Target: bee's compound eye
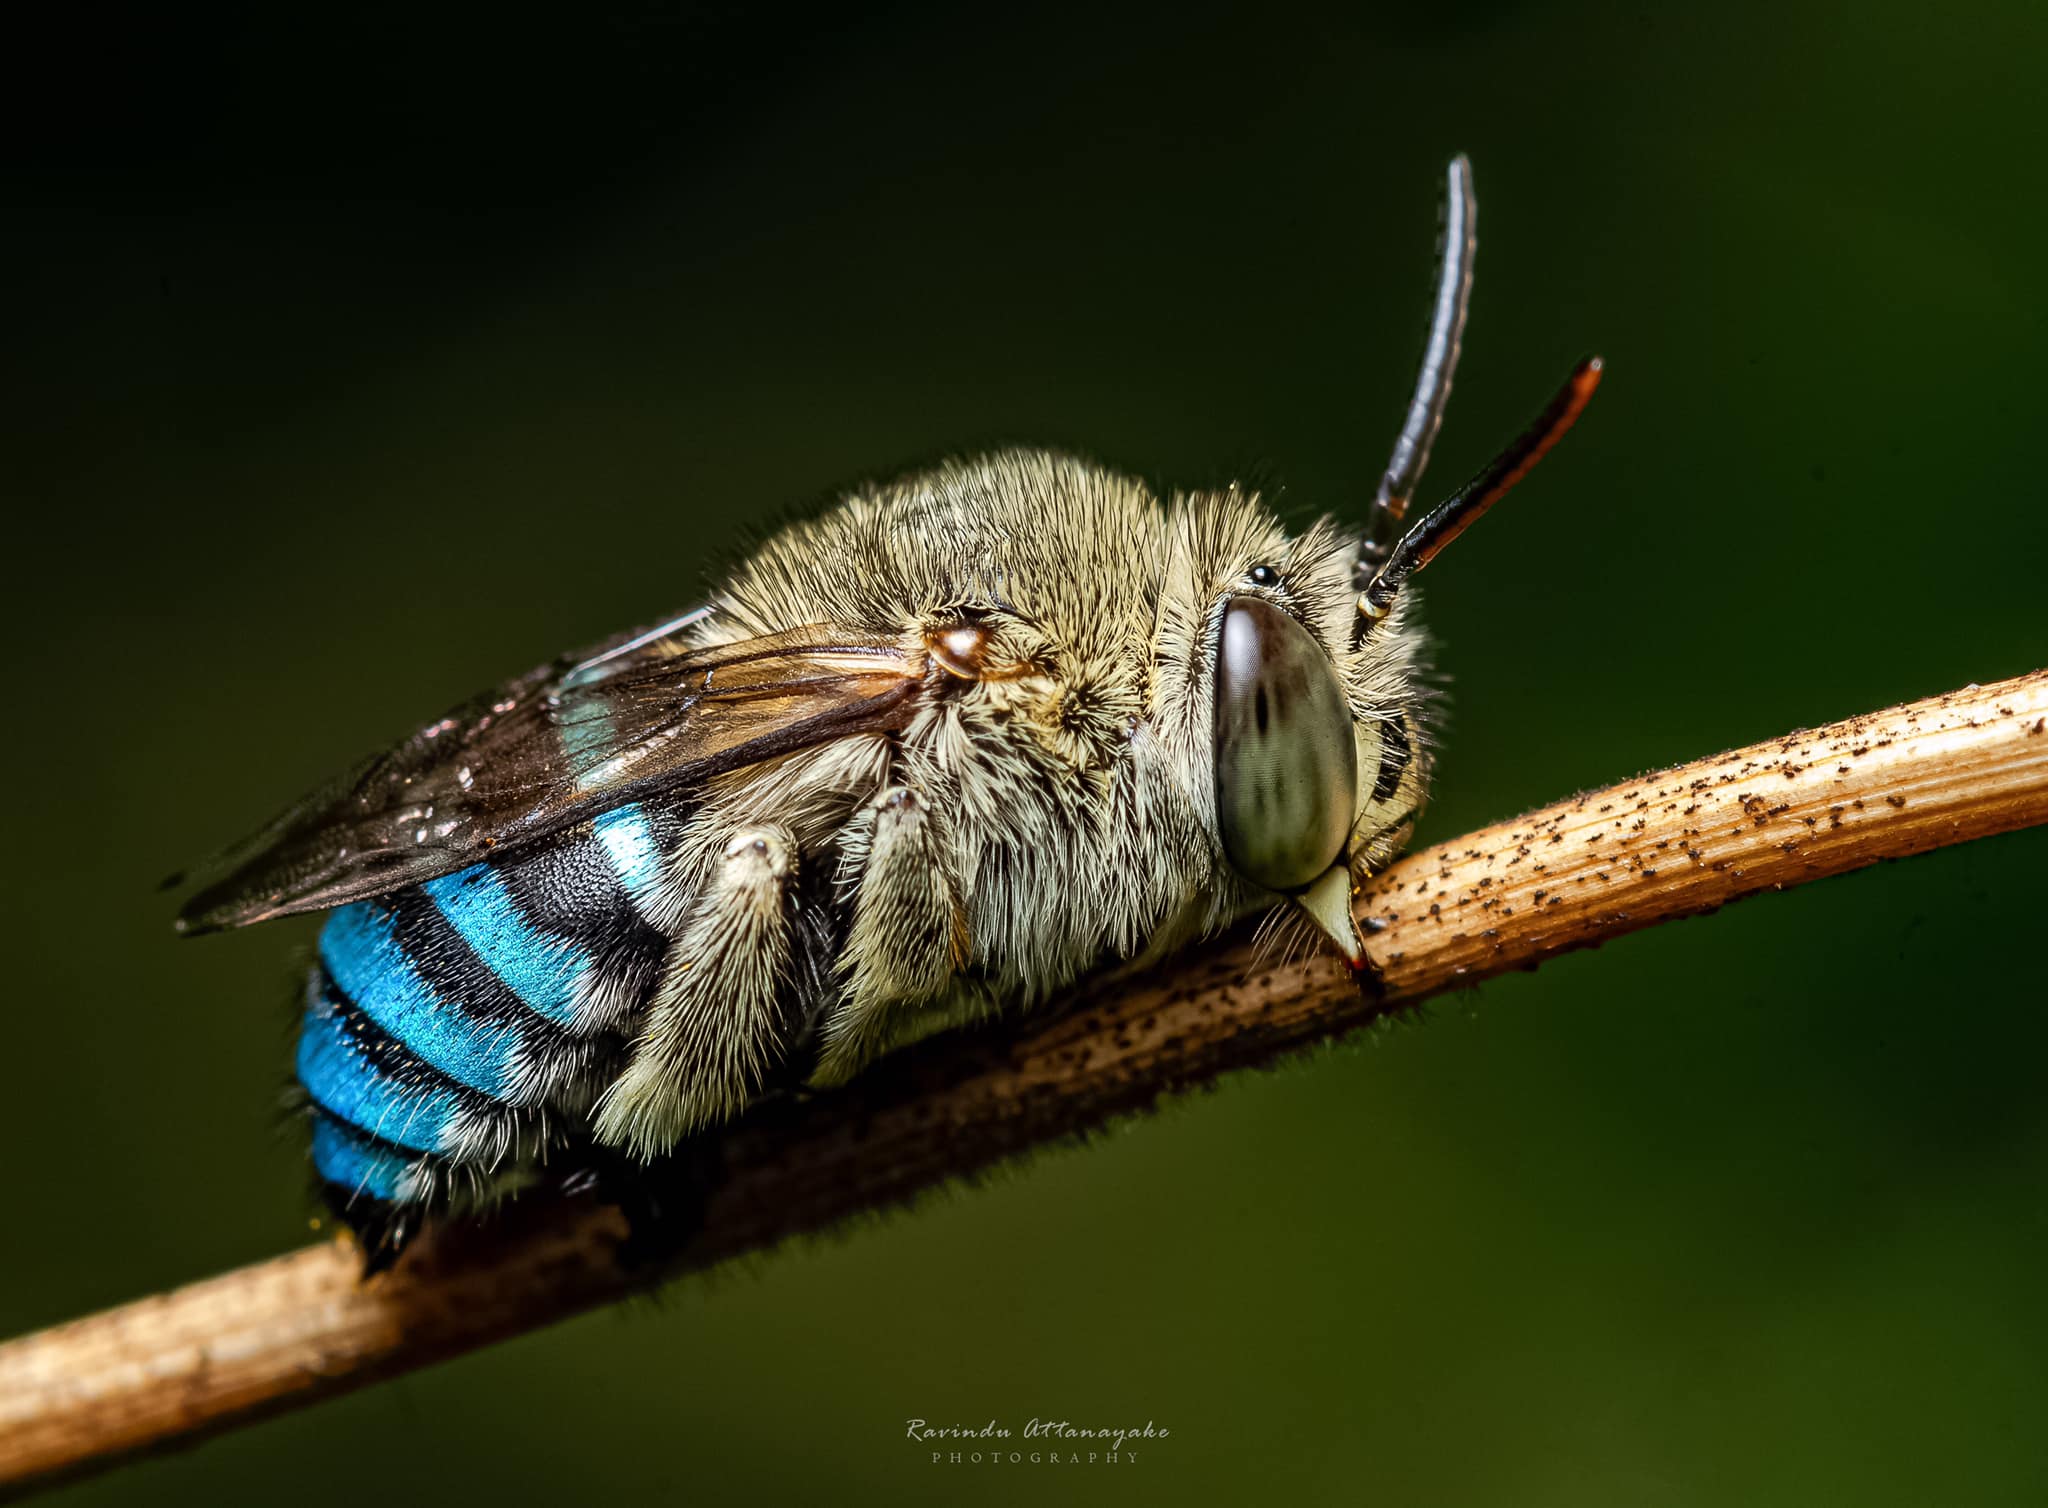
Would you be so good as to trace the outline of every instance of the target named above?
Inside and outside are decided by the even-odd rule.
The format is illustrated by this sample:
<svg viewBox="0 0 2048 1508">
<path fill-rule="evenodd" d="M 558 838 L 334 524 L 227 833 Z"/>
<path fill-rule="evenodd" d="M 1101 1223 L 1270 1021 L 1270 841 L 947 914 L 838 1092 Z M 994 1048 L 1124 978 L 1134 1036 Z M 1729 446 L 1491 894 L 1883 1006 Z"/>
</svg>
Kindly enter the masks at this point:
<svg viewBox="0 0 2048 1508">
<path fill-rule="evenodd" d="M 1216 667 L 1215 724 L 1216 793 L 1220 837 L 1231 867 L 1258 885 L 1280 892 L 1300 890 L 1324 875 L 1342 855 L 1355 814 L 1357 754 L 1348 703 L 1327 653 L 1297 621 L 1262 599 L 1238 596 L 1226 604 Z"/>
</svg>

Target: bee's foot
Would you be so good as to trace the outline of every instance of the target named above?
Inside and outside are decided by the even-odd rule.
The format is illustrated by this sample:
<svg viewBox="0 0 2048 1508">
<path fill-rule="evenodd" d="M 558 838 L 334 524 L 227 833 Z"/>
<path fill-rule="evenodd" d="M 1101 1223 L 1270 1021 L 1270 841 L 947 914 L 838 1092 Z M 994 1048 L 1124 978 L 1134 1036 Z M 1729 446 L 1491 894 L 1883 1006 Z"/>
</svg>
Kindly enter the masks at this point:
<svg viewBox="0 0 2048 1508">
<path fill-rule="evenodd" d="M 1385 977 L 1378 965 L 1367 956 L 1356 964 L 1348 966 L 1354 984 L 1362 998 L 1377 1007 L 1386 1005 L 1389 993 Z"/>
<path fill-rule="evenodd" d="M 720 1177 L 714 1142 L 707 1138 L 703 1144 L 688 1143 L 649 1165 L 612 1155 L 576 1172 L 564 1183 L 563 1192 L 588 1194 L 619 1209 L 627 1222 L 627 1236 L 616 1252 L 620 1265 L 631 1272 L 668 1267 L 685 1252 L 704 1227 L 709 1197 Z"/>
</svg>

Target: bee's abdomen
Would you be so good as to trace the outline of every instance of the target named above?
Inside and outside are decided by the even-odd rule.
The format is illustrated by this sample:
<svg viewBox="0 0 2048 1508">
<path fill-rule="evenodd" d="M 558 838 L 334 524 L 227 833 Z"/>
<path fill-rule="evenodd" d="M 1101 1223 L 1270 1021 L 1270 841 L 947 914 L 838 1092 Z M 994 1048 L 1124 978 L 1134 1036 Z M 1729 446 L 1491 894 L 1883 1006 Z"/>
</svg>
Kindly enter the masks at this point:
<svg viewBox="0 0 2048 1508">
<path fill-rule="evenodd" d="M 658 907 L 668 822 L 630 806 L 550 848 L 469 869 L 336 910 L 322 932 L 299 1043 L 297 1075 L 312 1105 L 314 1165 L 332 1200 L 355 1220 L 357 1209 L 435 1201 L 524 1179 L 547 1148 L 575 1132 L 594 1098 L 623 1065 L 633 1021 L 653 989 L 668 943 L 644 914 Z"/>
</svg>

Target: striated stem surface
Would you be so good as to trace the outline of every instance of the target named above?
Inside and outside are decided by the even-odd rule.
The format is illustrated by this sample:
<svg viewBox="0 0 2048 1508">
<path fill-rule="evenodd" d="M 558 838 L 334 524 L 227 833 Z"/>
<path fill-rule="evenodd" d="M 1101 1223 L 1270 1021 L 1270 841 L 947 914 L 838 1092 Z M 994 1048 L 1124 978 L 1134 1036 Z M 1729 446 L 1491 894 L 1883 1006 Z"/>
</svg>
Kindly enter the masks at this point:
<svg viewBox="0 0 2048 1508">
<path fill-rule="evenodd" d="M 0 1345 L 0 1492 L 20 1490 L 328 1397 L 543 1325 L 684 1272 L 908 1198 L 935 1184 L 1147 1105 L 1166 1092 L 1357 1027 L 1423 997 L 1754 894 L 2048 821 L 2048 670 L 1787 736 L 1619 784 L 1412 854 L 1369 884 L 1359 902 L 1390 989 L 1386 1001 L 1367 1001 L 1323 958 L 1296 969 L 1261 963 L 1243 937 L 1194 951 L 1159 973 L 1096 988 L 1059 1013 L 919 1044 L 834 1094 L 765 1108 L 719 1139 L 723 1174 L 709 1197 L 702 1231 L 676 1264 L 656 1273 L 621 1268 L 624 1222 L 614 1210 L 578 1200 L 524 1205 L 492 1225 L 430 1237 L 390 1272 L 363 1282 L 357 1253 L 343 1240 L 305 1249 Z"/>
</svg>

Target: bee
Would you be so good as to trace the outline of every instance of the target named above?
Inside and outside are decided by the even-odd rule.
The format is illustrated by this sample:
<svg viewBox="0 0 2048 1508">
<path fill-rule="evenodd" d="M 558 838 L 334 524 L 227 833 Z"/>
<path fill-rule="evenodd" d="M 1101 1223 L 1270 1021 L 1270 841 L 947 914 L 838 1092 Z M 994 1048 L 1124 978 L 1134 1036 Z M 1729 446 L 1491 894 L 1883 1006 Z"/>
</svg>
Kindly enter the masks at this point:
<svg viewBox="0 0 2048 1508">
<path fill-rule="evenodd" d="M 1407 840 L 1429 784 L 1431 694 L 1410 579 L 1531 468 L 1578 416 L 1601 376 L 1597 358 L 1580 363 L 1531 427 L 1449 499 L 1403 527 L 1443 412 L 1464 331 L 1476 240 L 1470 169 L 1450 163 L 1432 317 L 1412 403 L 1362 527 L 1324 519 L 1292 534 L 1250 488 L 1158 494 L 1138 479 L 1060 452 L 1018 449 L 952 462 L 863 489 L 773 537 L 693 610 L 527 672 L 440 717 L 318 792 L 225 857 L 178 917 L 190 934 L 327 911 L 304 996 L 296 1064 L 319 1184 L 379 1266 L 428 1220 L 477 1210 L 529 1186 L 652 1171 L 763 1097 L 840 1085 L 881 1054 L 933 1032 L 1040 1004 L 1087 972 L 1146 966 L 1250 914 L 1278 910 L 1311 925 L 1369 990 L 1378 982 L 1351 907 L 1361 880 L 1389 863 Z"/>
</svg>

